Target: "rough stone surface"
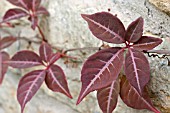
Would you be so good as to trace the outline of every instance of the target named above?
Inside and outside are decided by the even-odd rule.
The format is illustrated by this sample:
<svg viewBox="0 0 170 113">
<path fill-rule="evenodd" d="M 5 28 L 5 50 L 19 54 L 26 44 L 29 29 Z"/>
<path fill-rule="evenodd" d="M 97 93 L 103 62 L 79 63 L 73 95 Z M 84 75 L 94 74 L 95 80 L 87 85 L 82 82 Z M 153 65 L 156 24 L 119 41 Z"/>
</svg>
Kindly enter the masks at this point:
<svg viewBox="0 0 170 113">
<path fill-rule="evenodd" d="M 166 14 L 170 16 L 170 0 L 149 0 L 149 2 L 153 4 L 162 11 L 166 13 Z"/>
<path fill-rule="evenodd" d="M 161 46 L 157 47 L 160 49 L 170 49 L 169 42 L 170 44 L 170 17 L 166 14 L 155 7 L 154 0 L 49 0 L 43 0 L 45 5 L 50 13 L 50 17 L 45 18 L 43 17 L 40 24 L 43 29 L 46 36 L 50 43 L 58 47 L 66 49 L 70 48 L 85 47 L 98 47 L 103 43 L 93 36 L 89 30 L 87 24 L 81 17 L 81 13 L 90 14 L 98 12 L 107 11 L 109 7 L 112 13 L 117 15 L 127 27 L 130 22 L 141 16 L 145 19 L 145 29 L 144 33 L 147 35 L 152 35 L 163 38 L 164 42 Z M 73 68 L 72 64 L 66 65 L 63 63 L 66 59 L 60 60 L 57 62 L 64 70 L 67 77 L 69 86 L 73 98 L 72 100 L 59 93 L 50 92 L 44 84 L 36 95 L 30 102 L 26 107 L 25 113 L 101 113 L 96 100 L 96 92 L 92 93 L 83 100 L 80 105 L 76 106 L 75 104 L 81 87 L 80 76 L 80 71 L 82 66 L 82 62 L 95 51 L 88 51 L 73 52 L 69 52 L 69 55 L 73 55 L 78 56 L 79 60 Z M 163 112 L 161 113 L 169 113 L 170 109 L 170 78 L 168 77 L 170 74 L 170 67 L 167 66 L 167 60 L 154 58 L 149 58 L 151 65 L 151 80 L 149 84 L 150 94 L 151 97 L 155 106 Z M 0 88 L 0 113 L 19 113 L 20 108 L 18 103 L 16 99 L 16 90 L 18 81 L 20 77 L 15 74 L 21 71 L 14 71 L 10 69 L 3 83 Z M 15 30 L 10 29 L 10 33 L 14 35 L 18 34 L 21 30 L 21 36 L 28 37 L 35 37 L 36 33 L 29 29 L 29 23 L 23 19 Z M 120 98 L 116 109 L 113 113 L 152 113 L 147 110 L 135 110 L 124 105 Z M 2 0 L 0 4 L 0 13 L 1 17 L 7 9 L 14 6 L 7 3 L 6 0 Z M 15 47 L 18 47 L 18 43 L 15 44 L 9 49 L 12 55 L 16 51 Z M 26 48 L 28 45 L 24 44 L 21 49 Z M 37 46 L 33 46 L 33 50 L 37 51 Z M 2 35 L 6 35 L 1 29 Z"/>
</svg>

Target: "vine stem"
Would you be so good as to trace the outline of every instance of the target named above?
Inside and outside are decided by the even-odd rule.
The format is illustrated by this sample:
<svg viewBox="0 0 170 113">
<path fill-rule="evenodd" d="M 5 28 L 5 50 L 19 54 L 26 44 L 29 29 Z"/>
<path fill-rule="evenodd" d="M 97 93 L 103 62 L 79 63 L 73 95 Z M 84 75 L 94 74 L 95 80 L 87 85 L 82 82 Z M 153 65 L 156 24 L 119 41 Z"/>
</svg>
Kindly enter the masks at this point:
<svg viewBox="0 0 170 113">
<path fill-rule="evenodd" d="M 45 38 L 44 34 L 41 29 L 39 25 L 37 25 L 38 30 L 41 36 L 42 36 L 42 40 L 45 42 L 47 42 L 46 38 Z"/>
<path fill-rule="evenodd" d="M 102 48 L 100 47 L 85 47 L 81 48 L 78 48 L 68 49 L 63 52 L 64 53 L 66 54 L 68 52 L 75 51 L 88 50 L 100 50 Z"/>
</svg>

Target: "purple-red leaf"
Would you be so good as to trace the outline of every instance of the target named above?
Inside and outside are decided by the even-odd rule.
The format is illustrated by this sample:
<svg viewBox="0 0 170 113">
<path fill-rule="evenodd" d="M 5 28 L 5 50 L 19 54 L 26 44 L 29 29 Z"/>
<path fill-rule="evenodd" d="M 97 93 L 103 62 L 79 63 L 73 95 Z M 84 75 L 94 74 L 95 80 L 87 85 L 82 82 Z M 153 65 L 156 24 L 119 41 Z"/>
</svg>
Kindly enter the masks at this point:
<svg viewBox="0 0 170 113">
<path fill-rule="evenodd" d="M 81 72 L 81 76 L 82 86 L 80 94 L 78 99 L 77 104 L 79 104 L 86 95 L 95 90 L 97 90 L 101 88 L 103 88 L 111 84 L 112 82 L 112 81 L 116 80 L 118 75 L 119 75 L 121 68 L 122 67 L 124 58 L 123 55 L 124 50 L 120 48 L 108 48 L 110 49 L 105 49 L 100 51 L 89 57 L 87 61 L 84 64 Z"/>
<path fill-rule="evenodd" d="M 142 95 L 143 89 L 144 91 L 144 86 L 147 84 L 150 79 L 150 69 L 149 64 L 147 59 L 142 52 L 132 49 L 129 48 L 128 51 L 127 55 L 126 53 L 125 64 L 125 73 L 127 78 L 131 84 L 139 93 L 140 94 Z"/>
<path fill-rule="evenodd" d="M 120 86 L 119 79 L 116 80 L 111 83 L 112 84 L 108 86 L 97 91 L 97 96 L 98 102 L 100 107 L 103 112 L 104 113 L 112 113 L 112 112 L 115 108 L 117 104 L 118 97 L 120 90 Z"/>
<path fill-rule="evenodd" d="M 127 77 L 122 77 L 122 79 L 120 85 L 121 90 L 120 92 L 120 96 L 123 101 L 127 106 L 137 109 L 147 109 L 156 113 L 162 113 L 154 107 L 149 97 L 146 88 L 144 91 L 142 97 L 135 88 L 130 84 L 126 78 Z"/>
<path fill-rule="evenodd" d="M 9 2 L 14 5 L 21 7 L 28 10 L 28 7 L 26 2 L 25 1 L 27 0 L 6 0 Z"/>
<path fill-rule="evenodd" d="M 156 47 L 157 46 L 162 43 L 162 39 L 158 38 L 151 37 L 147 36 L 142 36 L 141 40 L 140 38 L 135 44 L 134 42 L 133 48 L 139 50 L 150 50 Z"/>
<path fill-rule="evenodd" d="M 3 22 L 7 22 L 11 20 L 18 19 L 22 17 L 24 17 L 28 15 L 27 12 L 23 11 L 25 10 L 15 8 L 13 9 L 9 9 L 6 13 L 3 18 Z"/>
<path fill-rule="evenodd" d="M 60 58 L 61 58 L 61 54 L 60 53 L 56 53 L 51 55 L 49 63 L 50 65 L 54 63 Z"/>
<path fill-rule="evenodd" d="M 143 31 L 143 27 L 144 21 L 142 17 L 139 17 L 139 18 L 131 23 L 128 27 L 126 33 L 125 39 L 130 42 L 133 43 L 137 41 L 142 37 Z"/>
<path fill-rule="evenodd" d="M 124 38 L 125 34 L 125 29 L 121 21 L 115 16 L 107 12 L 102 12 L 100 13 L 96 13 L 91 15 L 83 14 L 82 15 L 82 16 L 88 23 L 90 29 L 93 34 L 93 35 L 102 40 L 107 42 L 112 43 L 119 44 L 125 42 Z"/>
<path fill-rule="evenodd" d="M 42 59 L 43 60 L 46 62 L 49 62 L 51 58 L 52 54 L 52 49 L 50 45 L 44 42 L 43 42 L 40 47 L 39 50 L 40 56 Z"/>
<path fill-rule="evenodd" d="M 25 50 L 18 52 L 12 57 L 10 61 L 8 61 L 8 63 L 11 67 L 16 68 L 27 68 L 36 66 L 41 65 L 43 64 L 41 58 L 35 53 L 31 51 Z"/>
<path fill-rule="evenodd" d="M 41 14 L 50 15 L 48 11 L 47 12 L 46 8 L 42 7 L 39 7 L 36 12 L 36 16 L 37 15 Z"/>
<path fill-rule="evenodd" d="M 31 11 L 35 11 L 39 8 L 41 1 L 42 0 L 24 0 L 26 3 L 28 7 L 28 9 L 33 10 Z"/>
<path fill-rule="evenodd" d="M 47 75 L 45 79 L 46 85 L 47 83 L 48 88 L 55 92 L 59 92 L 64 94 L 70 98 L 72 98 L 72 97 L 69 91 L 65 75 L 63 71 L 60 67 L 56 65 L 52 65 L 47 71 Z"/>
<path fill-rule="evenodd" d="M 14 43 L 17 39 L 11 36 L 7 37 L 6 37 L 0 40 L 0 49 L 3 49 L 8 47 Z"/>
<path fill-rule="evenodd" d="M 0 85 L 2 83 L 4 76 L 7 71 L 8 67 L 8 64 L 4 63 L 10 59 L 10 58 L 8 54 L 9 53 L 4 52 L 0 52 Z"/>
<path fill-rule="evenodd" d="M 21 112 L 23 113 L 26 103 L 32 99 L 32 98 L 38 90 L 42 84 L 45 79 L 46 72 L 43 70 L 35 70 L 37 71 L 33 71 L 29 73 L 22 77 L 19 83 L 17 91 L 17 98 L 19 103 L 21 107 Z"/>
</svg>

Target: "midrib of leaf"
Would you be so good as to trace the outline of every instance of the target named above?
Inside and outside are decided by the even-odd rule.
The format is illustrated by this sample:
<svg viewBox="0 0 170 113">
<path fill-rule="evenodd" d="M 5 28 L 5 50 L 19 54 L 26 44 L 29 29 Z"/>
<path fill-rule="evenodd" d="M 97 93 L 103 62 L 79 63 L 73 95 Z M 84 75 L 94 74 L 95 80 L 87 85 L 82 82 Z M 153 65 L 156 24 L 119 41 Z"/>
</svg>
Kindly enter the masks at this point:
<svg viewBox="0 0 170 113">
<path fill-rule="evenodd" d="M 45 72 L 43 71 L 37 76 L 38 75 L 33 75 L 38 77 L 36 77 L 36 78 L 31 85 L 27 91 L 26 95 L 24 99 L 22 107 L 23 105 L 24 107 L 27 100 L 30 93 L 32 93 L 31 89 L 33 89 L 34 85 L 36 87 L 37 86 L 36 83 L 40 78 L 41 80 L 41 75 Z"/>
<path fill-rule="evenodd" d="M 107 107 L 107 113 L 109 113 L 110 103 L 110 102 L 112 99 L 112 95 L 114 88 L 113 89 L 115 82 L 116 81 L 112 82 L 110 89 L 108 100 Z"/>
<path fill-rule="evenodd" d="M 50 72 L 53 79 L 64 92 L 68 95 L 71 95 L 67 93 L 67 92 L 58 81 L 58 80 L 55 79 L 55 75 L 54 75 L 52 70 L 50 69 L 52 68 L 49 68 L 49 72 Z"/>
<path fill-rule="evenodd" d="M 132 49 L 129 49 L 131 56 L 133 64 L 134 71 L 135 73 L 135 77 L 137 81 L 138 89 L 139 87 L 140 94 L 142 94 L 142 93 L 139 80 L 139 76 L 137 71 L 136 66 L 135 58 L 132 51 L 130 50 Z"/>
<path fill-rule="evenodd" d="M 134 34 L 139 25 L 140 22 L 139 21 L 132 33 L 132 35 L 131 35 L 129 40 L 133 39 L 132 38 L 132 36 L 134 36 Z"/>
<path fill-rule="evenodd" d="M 120 50 L 114 55 L 113 56 L 106 64 L 99 72 L 96 76 L 95 74 L 95 78 L 93 80 L 92 79 L 90 83 L 86 88 L 80 98 L 82 98 L 88 90 L 89 88 L 90 90 L 90 88 L 99 77 L 100 79 L 100 74 L 101 76 L 103 72 L 107 69 L 110 64 L 115 68 L 112 62 L 116 57 L 120 58 L 118 56 L 120 52 L 124 51 L 122 50 Z"/>
<path fill-rule="evenodd" d="M 45 46 L 43 46 L 43 49 L 46 62 L 48 59 L 47 58 L 47 54 Z"/>
<path fill-rule="evenodd" d="M 106 30 L 105 31 L 104 33 L 108 32 L 116 37 L 113 37 L 116 38 L 117 37 L 118 38 L 122 41 L 124 41 L 119 35 L 115 33 L 105 26 L 104 26 L 101 24 L 87 17 L 84 17 L 87 19 L 100 27 Z M 109 28 L 109 25 L 108 26 Z"/>
</svg>

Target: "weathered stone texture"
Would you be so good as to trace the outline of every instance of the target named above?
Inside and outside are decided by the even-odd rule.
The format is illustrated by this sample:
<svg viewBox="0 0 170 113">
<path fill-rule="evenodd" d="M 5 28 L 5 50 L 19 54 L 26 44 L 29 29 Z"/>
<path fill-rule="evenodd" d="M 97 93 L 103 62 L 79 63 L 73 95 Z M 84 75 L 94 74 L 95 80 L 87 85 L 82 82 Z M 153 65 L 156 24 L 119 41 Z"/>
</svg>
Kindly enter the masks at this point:
<svg viewBox="0 0 170 113">
<path fill-rule="evenodd" d="M 98 12 L 107 11 L 109 7 L 112 13 L 117 15 L 123 22 L 127 28 L 128 24 L 132 21 L 141 16 L 145 19 L 145 29 L 144 33 L 147 35 L 154 35 L 163 38 L 164 42 L 161 46 L 157 47 L 160 49 L 170 49 L 169 42 L 170 44 L 170 17 L 166 14 L 158 9 L 154 6 L 152 0 L 87 0 L 43 0 L 46 2 L 43 3 L 47 8 L 50 13 L 50 17 L 42 18 L 41 23 L 40 23 L 43 28 L 45 34 L 50 43 L 58 47 L 66 49 L 70 48 L 85 47 L 96 47 L 101 46 L 102 42 L 93 36 L 89 29 L 87 24 L 81 17 L 81 13 L 90 14 Z M 80 105 L 76 106 L 75 104 L 81 87 L 80 76 L 80 71 L 82 66 L 82 62 L 90 55 L 96 51 L 88 51 L 73 52 L 69 52 L 69 55 L 74 55 L 80 58 L 79 62 L 75 68 L 72 68 L 72 66 L 66 66 L 63 62 L 65 61 L 60 59 L 57 63 L 63 68 L 68 79 L 69 87 L 74 98 L 71 100 L 61 94 L 52 92 L 47 89 L 44 84 L 41 89 L 35 97 L 31 101 L 26 107 L 25 113 L 101 113 L 96 100 L 96 92 L 92 93 L 83 100 Z M 149 84 L 150 94 L 154 104 L 164 113 L 169 113 L 170 109 L 170 78 L 168 77 L 170 74 L 170 67 L 167 66 L 166 60 L 162 60 L 155 58 L 149 58 L 151 65 L 151 80 Z M 16 93 L 16 89 L 19 77 L 10 73 L 8 73 L 5 79 L 3 84 L 0 88 L 0 113 L 19 113 L 19 105 L 17 102 L 15 97 Z M 135 110 L 124 105 L 120 98 L 118 105 L 114 113 L 152 113 L 147 110 Z M 22 36 L 30 37 L 34 37 L 36 33 L 34 34 L 32 30 L 27 31 L 29 27 L 28 23 L 24 21 L 16 30 L 9 31 L 13 34 L 15 34 L 22 30 Z M 7 4 L 6 0 L 1 0 L 4 1 L 0 4 L 0 12 L 2 12 L 13 6 Z M 37 46 L 33 48 L 37 51 Z M 0 16 L 4 14 L 0 13 Z M 13 53 L 17 50 L 15 50 L 11 53 Z M 2 6 L 7 6 L 5 7 L 1 7 Z"/>
</svg>

